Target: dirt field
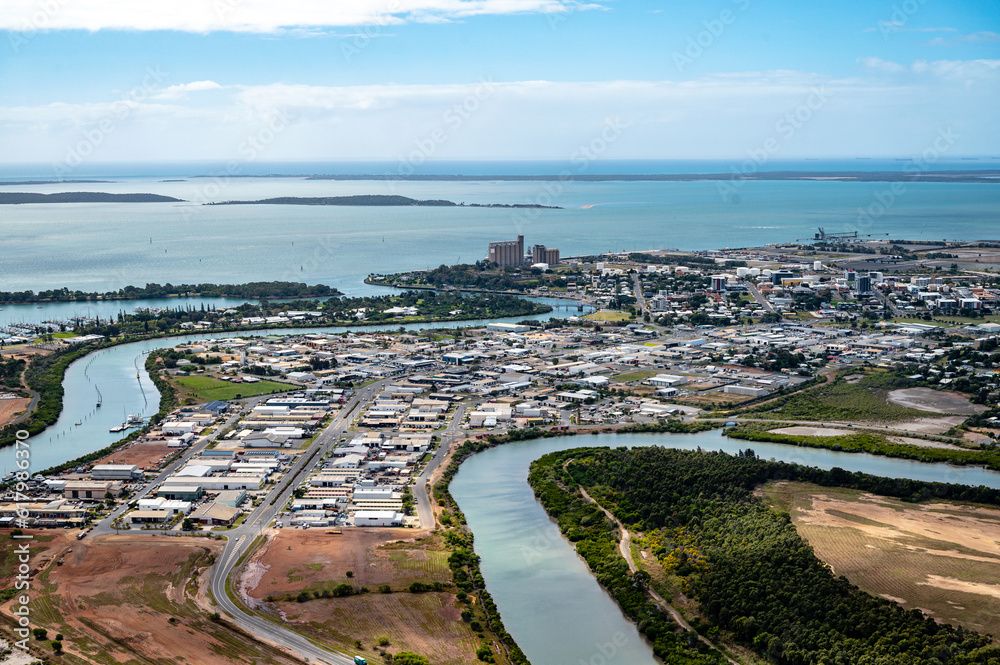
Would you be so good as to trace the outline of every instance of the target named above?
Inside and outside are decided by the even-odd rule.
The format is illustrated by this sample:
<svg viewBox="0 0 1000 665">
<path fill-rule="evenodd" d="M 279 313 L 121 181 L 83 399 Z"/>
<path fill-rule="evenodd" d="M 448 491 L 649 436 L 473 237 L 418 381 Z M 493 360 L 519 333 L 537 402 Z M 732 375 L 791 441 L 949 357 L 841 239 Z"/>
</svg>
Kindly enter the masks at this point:
<svg viewBox="0 0 1000 665">
<path fill-rule="evenodd" d="M 987 411 L 987 407 L 983 405 L 972 404 L 966 395 L 960 393 L 939 391 L 926 388 L 910 388 L 906 389 L 894 390 L 887 395 L 889 401 L 900 406 L 945 414 L 974 415 Z"/>
<path fill-rule="evenodd" d="M 159 467 L 159 460 L 164 457 L 168 457 L 180 449 L 170 448 L 162 441 L 160 442 L 139 442 L 127 448 L 110 454 L 95 462 L 95 464 L 133 464 L 147 470 Z"/>
<path fill-rule="evenodd" d="M 922 434 L 941 434 L 945 433 L 952 428 L 962 424 L 967 419 L 963 416 L 943 416 L 935 418 L 919 418 L 907 421 L 891 423 L 886 423 L 894 428 Z"/>
<path fill-rule="evenodd" d="M 436 665 L 445 665 L 476 662 L 475 653 L 480 639 L 461 618 L 462 606 L 450 592 L 410 593 L 407 589 L 412 582 L 451 582 L 448 555 L 439 536 L 396 529 L 344 529 L 341 535 L 327 535 L 323 529 L 296 530 L 288 529 L 277 532 L 246 567 L 240 586 L 246 600 L 268 614 L 292 624 L 296 629 L 368 658 L 370 662 L 382 662 L 376 644 L 383 635 L 391 642 L 383 649 L 392 653 L 409 650 L 427 657 Z M 343 583 L 370 589 L 370 593 L 338 598 L 314 598 L 302 603 L 291 599 L 302 591 L 328 591 Z M 379 585 L 389 584 L 392 593 L 378 593 Z M 362 642 L 358 650 L 355 640 Z"/>
<path fill-rule="evenodd" d="M 866 591 L 898 602 L 906 609 L 918 608 L 934 618 L 1000 637 L 1000 509 L 940 502 L 916 505 L 851 490 L 828 488 L 799 483 L 774 483 L 761 491 L 771 504 L 781 510 L 788 510 L 798 531 L 812 546 L 819 558 L 831 565 L 836 574 L 843 575 Z"/>
<path fill-rule="evenodd" d="M 9 424 L 29 406 L 30 402 L 30 398 L 18 398 L 16 399 L 0 399 L 0 427 Z"/>
<path fill-rule="evenodd" d="M 50 636 L 62 632 L 69 662 L 100 663 L 243 663 L 252 662 L 285 665 L 301 662 L 264 645 L 257 645 L 246 636 L 208 618 L 212 608 L 206 603 L 204 573 L 222 544 L 203 539 L 124 535 L 108 536 L 92 541 L 69 541 L 73 551 L 60 550 L 62 565 L 54 563 L 36 577 L 33 586 L 33 624 L 48 628 Z"/>
</svg>

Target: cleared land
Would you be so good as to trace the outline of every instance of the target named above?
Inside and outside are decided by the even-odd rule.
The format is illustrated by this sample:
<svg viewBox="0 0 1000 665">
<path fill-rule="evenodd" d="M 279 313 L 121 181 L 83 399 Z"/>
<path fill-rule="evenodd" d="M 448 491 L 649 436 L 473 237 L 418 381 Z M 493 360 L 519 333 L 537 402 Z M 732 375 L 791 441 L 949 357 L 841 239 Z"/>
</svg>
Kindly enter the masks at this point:
<svg viewBox="0 0 1000 665">
<path fill-rule="evenodd" d="M 937 620 L 955 624 L 1000 637 L 1000 510 L 976 505 L 937 502 L 917 505 L 857 491 L 798 483 L 778 482 L 764 487 L 761 491 L 767 501 L 777 509 L 789 512 L 798 531 L 814 549 L 817 556 L 862 589 L 900 603 L 905 609 L 920 609 Z"/>
<path fill-rule="evenodd" d="M 465 606 L 450 592 L 409 593 L 406 589 L 413 583 L 451 582 L 451 573 L 447 563 L 449 554 L 439 536 L 393 529 L 344 529 L 342 535 L 327 534 L 324 529 L 295 530 L 287 529 L 274 533 L 263 550 L 247 564 L 239 586 L 248 604 L 306 634 L 329 643 L 349 653 L 358 653 L 372 662 L 382 662 L 381 652 L 412 651 L 425 656 L 436 665 L 476 663 L 475 652 L 481 640 L 460 615 Z M 302 591 L 311 593 L 332 590 L 344 582 L 358 588 L 365 586 L 371 593 L 335 598 L 314 598 L 301 603 L 293 599 Z M 379 649 L 374 648 L 384 635 L 391 644 Z M 393 593 L 379 593 L 379 586 L 388 584 Z M 363 647 L 357 648 L 354 640 L 359 640 Z M 402 534 L 410 538 L 398 540 Z"/>
<path fill-rule="evenodd" d="M 13 399 L 0 399 L 0 427 L 8 424 L 25 411 L 28 407 L 31 400 L 28 398 L 17 398 Z"/>
<path fill-rule="evenodd" d="M 269 663 L 285 665 L 301 662 L 270 647 L 256 643 L 250 637 L 208 617 L 212 610 L 205 597 L 205 571 L 212 563 L 222 544 L 205 539 L 126 535 L 105 537 L 92 541 L 68 541 L 55 553 L 54 560 L 32 583 L 32 625 L 47 627 L 50 637 L 62 632 L 67 653 L 59 663 Z"/>
<path fill-rule="evenodd" d="M 160 467 L 159 459 L 173 455 L 181 449 L 175 448 L 170 448 L 163 442 L 154 442 L 140 441 L 128 447 L 117 451 L 97 460 L 94 464 L 134 464 L 143 469 L 149 470 Z"/>
<path fill-rule="evenodd" d="M 229 400 L 266 394 L 286 392 L 297 388 L 287 384 L 264 380 L 254 383 L 233 383 L 207 376 L 184 376 L 171 378 L 178 391 L 178 399 L 183 403 L 189 399 L 193 403 L 207 402 L 215 400 Z"/>
<path fill-rule="evenodd" d="M 968 397 L 962 393 L 939 391 L 923 387 L 894 390 L 887 395 L 889 401 L 900 406 L 921 410 L 960 415 L 976 415 L 987 410 L 986 406 L 971 403 Z"/>
</svg>

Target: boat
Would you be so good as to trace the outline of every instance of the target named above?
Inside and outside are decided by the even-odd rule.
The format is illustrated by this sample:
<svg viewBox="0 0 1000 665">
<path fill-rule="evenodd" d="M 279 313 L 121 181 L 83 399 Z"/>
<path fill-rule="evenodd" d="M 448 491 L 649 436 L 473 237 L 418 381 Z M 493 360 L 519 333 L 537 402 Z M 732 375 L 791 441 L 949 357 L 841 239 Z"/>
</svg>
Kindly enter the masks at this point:
<svg viewBox="0 0 1000 665">
<path fill-rule="evenodd" d="M 143 417 L 139 414 L 129 414 L 126 420 L 126 425 L 141 425 L 143 422 Z"/>
<path fill-rule="evenodd" d="M 109 431 L 113 433 L 116 433 L 124 431 L 129 428 L 128 425 L 123 423 L 122 425 L 116 426 L 110 428 Z"/>
<path fill-rule="evenodd" d="M 77 426 L 78 426 L 82 425 L 82 421 L 78 421 L 74 424 Z"/>
</svg>

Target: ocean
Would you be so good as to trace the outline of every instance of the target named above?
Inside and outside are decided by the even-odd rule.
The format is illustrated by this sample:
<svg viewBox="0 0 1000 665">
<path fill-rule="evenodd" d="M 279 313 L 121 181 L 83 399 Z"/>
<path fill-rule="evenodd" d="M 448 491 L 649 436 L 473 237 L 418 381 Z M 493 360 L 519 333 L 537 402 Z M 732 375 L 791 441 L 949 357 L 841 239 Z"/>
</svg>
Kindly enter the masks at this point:
<svg viewBox="0 0 1000 665">
<path fill-rule="evenodd" d="M 462 181 L 307 180 L 302 177 L 191 177 L 218 172 L 220 165 L 207 164 L 91 165 L 63 177 L 112 181 L 96 183 L 0 186 L 0 191 L 58 192 L 63 191 L 148 192 L 184 199 L 187 203 L 26 204 L 0 206 L 0 290 L 71 288 L 105 292 L 129 284 L 287 280 L 329 284 L 352 296 L 380 292 L 362 283 L 367 274 L 419 269 L 482 259 L 490 242 L 524 235 L 526 245 L 543 244 L 568 256 L 627 250 L 734 248 L 811 238 L 818 228 L 882 237 L 935 240 L 975 240 L 1000 238 L 1000 185 L 945 183 L 871 183 L 820 181 L 664 182 L 579 182 L 564 178 L 543 182 Z M 538 203 L 560 209 L 531 209 L 411 207 L 209 206 L 200 203 L 288 196 L 343 196 L 356 194 L 398 194 L 415 198 L 486 204 Z M 238 172 L 248 174 L 389 173 L 394 165 L 382 163 L 244 164 Z M 424 173 L 505 174 L 558 173 L 568 166 L 552 161 L 433 164 Z M 591 163 L 588 173 L 672 173 L 729 171 L 734 164 L 718 162 L 636 162 Z M 906 163 L 895 160 L 803 161 L 768 164 L 768 170 L 901 170 Z M 0 167 L 0 181 L 52 178 L 45 167 Z M 935 164 L 935 169 L 997 169 L 1000 161 L 987 159 Z"/>
</svg>

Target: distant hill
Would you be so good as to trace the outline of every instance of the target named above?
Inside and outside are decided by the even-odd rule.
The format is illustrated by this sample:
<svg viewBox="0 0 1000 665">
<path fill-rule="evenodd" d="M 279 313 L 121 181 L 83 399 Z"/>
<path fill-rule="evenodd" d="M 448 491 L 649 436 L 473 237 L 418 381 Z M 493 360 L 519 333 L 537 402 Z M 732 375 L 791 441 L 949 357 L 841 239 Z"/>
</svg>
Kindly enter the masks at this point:
<svg viewBox="0 0 1000 665">
<path fill-rule="evenodd" d="M 206 204 L 210 205 L 248 205 L 265 204 L 278 205 L 351 206 L 416 206 L 439 207 L 476 207 L 519 208 L 540 208 L 553 207 L 530 204 L 461 204 L 446 200 L 420 200 L 398 195 L 356 195 L 352 196 L 324 197 L 280 197 L 250 201 L 229 201 Z"/>
<path fill-rule="evenodd" d="M 18 192 L 0 192 L 0 204 L 56 203 L 84 203 L 95 202 L 99 203 L 114 202 L 182 202 L 182 199 L 148 193 L 115 194 L 98 192 L 65 192 L 49 194 Z"/>
</svg>

